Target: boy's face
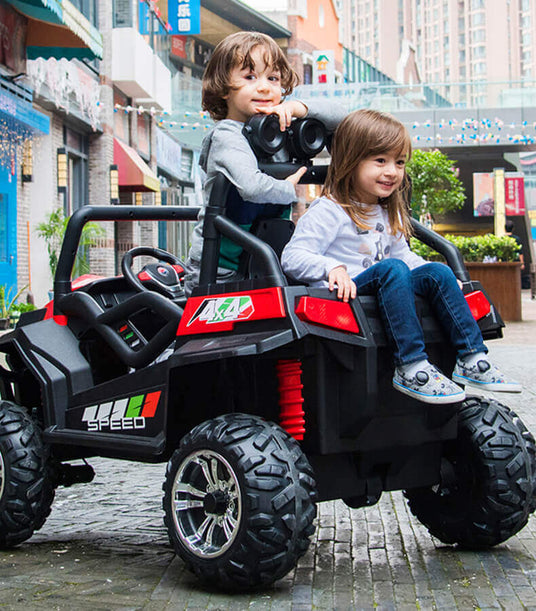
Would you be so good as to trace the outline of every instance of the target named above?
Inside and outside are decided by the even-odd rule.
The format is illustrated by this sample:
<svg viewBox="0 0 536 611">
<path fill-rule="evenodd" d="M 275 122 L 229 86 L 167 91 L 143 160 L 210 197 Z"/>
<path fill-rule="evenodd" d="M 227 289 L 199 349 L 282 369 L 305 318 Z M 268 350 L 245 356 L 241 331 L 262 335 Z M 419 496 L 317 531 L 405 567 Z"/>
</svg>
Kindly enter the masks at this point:
<svg viewBox="0 0 536 611">
<path fill-rule="evenodd" d="M 250 117 L 258 113 L 260 109 L 277 105 L 280 103 L 282 95 L 281 90 L 281 76 L 279 70 L 264 64 L 264 55 L 262 47 L 255 47 L 251 53 L 254 66 L 253 70 L 248 67 L 237 66 L 231 71 L 229 80 L 231 89 L 224 98 L 227 102 L 228 111 L 226 118 L 242 122 L 246 122 Z"/>
</svg>

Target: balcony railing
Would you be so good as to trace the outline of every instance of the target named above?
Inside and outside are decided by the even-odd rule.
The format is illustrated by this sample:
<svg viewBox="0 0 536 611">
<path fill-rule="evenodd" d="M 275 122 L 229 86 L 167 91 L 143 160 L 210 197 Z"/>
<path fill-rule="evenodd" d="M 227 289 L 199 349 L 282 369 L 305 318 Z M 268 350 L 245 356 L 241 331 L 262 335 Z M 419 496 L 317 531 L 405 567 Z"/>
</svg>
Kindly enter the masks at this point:
<svg viewBox="0 0 536 611">
<path fill-rule="evenodd" d="M 295 97 L 306 99 L 323 97 L 337 99 L 347 107 L 349 111 L 361 108 L 374 108 L 391 112 L 407 110 L 446 108 L 497 108 L 536 107 L 536 80 L 524 80 L 522 81 L 481 81 L 450 83 L 407 84 L 403 85 L 370 82 L 362 83 L 341 83 L 333 85 L 303 85 L 296 88 Z"/>
</svg>

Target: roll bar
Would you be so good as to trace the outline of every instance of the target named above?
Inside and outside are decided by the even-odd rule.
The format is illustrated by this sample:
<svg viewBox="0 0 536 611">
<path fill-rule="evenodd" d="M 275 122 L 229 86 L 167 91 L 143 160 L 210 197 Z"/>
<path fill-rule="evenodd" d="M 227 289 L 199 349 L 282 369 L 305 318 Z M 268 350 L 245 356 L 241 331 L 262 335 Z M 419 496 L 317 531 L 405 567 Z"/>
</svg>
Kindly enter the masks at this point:
<svg viewBox="0 0 536 611">
<path fill-rule="evenodd" d="M 242 229 L 225 216 L 225 207 L 231 183 L 223 174 L 217 174 L 213 185 L 209 202 L 205 210 L 205 215 L 203 227 L 203 249 L 200 270 L 199 285 L 211 284 L 216 282 L 221 239 L 222 235 L 229 238 L 257 259 L 268 281 L 275 286 L 286 286 L 287 282 L 281 268 L 279 260 L 273 249 L 264 242 L 252 234 Z"/>
<path fill-rule="evenodd" d="M 56 299 L 71 292 L 71 275 L 83 227 L 86 223 L 94 221 L 191 221 L 197 219 L 200 208 L 196 207 L 168 206 L 129 206 L 118 205 L 114 206 L 85 206 L 77 210 L 70 218 L 66 230 L 58 262 L 54 283 L 54 294 Z"/>
<path fill-rule="evenodd" d="M 420 241 L 429 246 L 445 257 L 448 265 L 459 280 L 463 282 L 470 282 L 470 277 L 464 263 L 462 255 L 456 246 L 451 242 L 439 234 L 428 228 L 416 220 L 412 218 L 411 223 L 414 235 Z"/>
</svg>

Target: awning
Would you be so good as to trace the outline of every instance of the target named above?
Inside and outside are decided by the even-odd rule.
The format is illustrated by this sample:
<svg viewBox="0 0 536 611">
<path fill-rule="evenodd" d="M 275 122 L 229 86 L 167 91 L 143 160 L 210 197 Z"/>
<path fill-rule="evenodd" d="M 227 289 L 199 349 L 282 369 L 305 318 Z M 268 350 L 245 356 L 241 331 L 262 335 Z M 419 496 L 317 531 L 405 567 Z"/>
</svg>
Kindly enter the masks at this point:
<svg viewBox="0 0 536 611">
<path fill-rule="evenodd" d="M 16 10 L 28 18 L 28 23 L 26 45 L 28 59 L 46 58 L 89 59 L 102 58 L 102 37 L 100 33 L 78 9 L 68 0 L 7 0 Z"/>
<path fill-rule="evenodd" d="M 149 191 L 160 191 L 160 182 L 156 175 L 140 156 L 135 149 L 114 138 L 114 162 L 118 167 L 118 182 L 120 191 L 132 192 Z"/>
</svg>

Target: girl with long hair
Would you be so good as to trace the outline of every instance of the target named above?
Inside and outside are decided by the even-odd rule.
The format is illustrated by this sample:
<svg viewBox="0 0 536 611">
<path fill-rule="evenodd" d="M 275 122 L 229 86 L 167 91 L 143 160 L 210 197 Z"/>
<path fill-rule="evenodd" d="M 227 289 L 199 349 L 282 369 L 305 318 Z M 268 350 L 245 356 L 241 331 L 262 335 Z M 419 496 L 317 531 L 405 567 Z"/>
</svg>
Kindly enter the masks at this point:
<svg viewBox="0 0 536 611">
<path fill-rule="evenodd" d="M 395 365 L 393 387 L 426 403 L 444 404 L 464 400 L 465 392 L 458 384 L 494 391 L 521 392 L 521 385 L 509 379 L 489 360 L 480 330 L 461 291 L 460 284 L 449 267 L 441 263 L 429 263 L 411 251 L 408 245 L 411 229 L 409 212 L 404 197 L 406 163 L 411 154 L 411 142 L 405 127 L 391 115 L 372 110 L 359 110 L 348 115 L 340 124 L 333 139 L 331 163 L 322 195 L 298 221 L 294 235 L 282 253 L 282 266 L 286 274 L 296 280 L 314 286 L 326 286 L 337 291 L 338 298 L 347 301 L 359 295 L 375 295 L 387 335 L 393 347 Z M 422 329 L 415 309 L 415 295 L 422 296 L 429 302 L 457 353 L 457 360 L 451 380 L 428 361 Z"/>
</svg>

